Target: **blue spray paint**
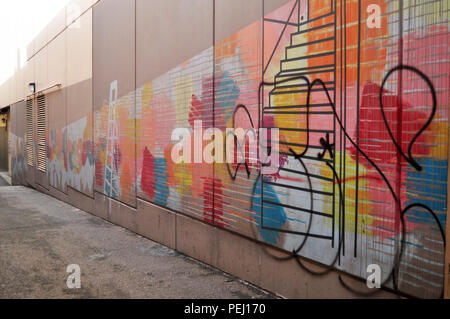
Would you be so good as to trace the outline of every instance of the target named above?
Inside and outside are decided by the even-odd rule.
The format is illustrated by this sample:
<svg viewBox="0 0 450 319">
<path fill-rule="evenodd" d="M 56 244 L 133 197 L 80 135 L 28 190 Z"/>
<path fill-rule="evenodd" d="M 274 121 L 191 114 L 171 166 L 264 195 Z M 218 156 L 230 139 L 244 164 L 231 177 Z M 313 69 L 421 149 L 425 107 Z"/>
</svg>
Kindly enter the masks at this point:
<svg viewBox="0 0 450 319">
<path fill-rule="evenodd" d="M 444 160 L 438 160 L 430 158 L 420 158 L 416 161 L 424 168 L 420 172 L 413 170 L 408 171 L 405 184 L 406 186 L 407 201 L 404 206 L 414 203 L 420 203 L 426 205 L 435 212 L 444 228 L 445 228 L 446 218 L 447 181 L 447 162 Z M 418 208 L 412 208 L 407 214 L 407 221 L 422 224 L 428 224 L 432 226 L 434 230 L 438 231 L 438 228 L 433 217 L 429 213 L 422 209 Z M 417 195 L 412 197 L 412 194 Z"/>
<path fill-rule="evenodd" d="M 254 196 L 252 204 L 252 211 L 256 212 L 255 218 L 257 222 L 258 229 L 264 242 L 274 245 L 276 245 L 280 238 L 280 233 L 277 231 L 265 229 L 262 228 L 261 219 L 261 178 L 258 178 L 255 188 Z M 284 226 L 287 221 L 287 217 L 283 207 L 271 204 L 264 203 L 263 220 L 264 227 L 280 229 Z M 264 199 L 276 203 L 280 203 L 279 199 L 272 186 L 264 183 Z"/>
<path fill-rule="evenodd" d="M 154 200 L 156 204 L 163 206 L 167 206 L 167 198 L 169 197 L 168 176 L 166 170 L 166 160 L 163 158 L 155 158 L 154 161 L 155 186 L 155 196 Z"/>
</svg>

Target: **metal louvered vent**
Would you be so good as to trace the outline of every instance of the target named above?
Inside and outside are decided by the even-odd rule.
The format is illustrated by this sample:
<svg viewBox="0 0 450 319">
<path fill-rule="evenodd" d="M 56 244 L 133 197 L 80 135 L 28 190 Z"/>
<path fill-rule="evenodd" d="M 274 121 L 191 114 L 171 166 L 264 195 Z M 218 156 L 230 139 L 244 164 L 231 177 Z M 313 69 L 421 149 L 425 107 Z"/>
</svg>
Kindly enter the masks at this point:
<svg viewBox="0 0 450 319">
<path fill-rule="evenodd" d="M 33 166 L 33 159 L 34 155 L 33 148 L 33 101 L 31 100 L 27 100 L 26 103 L 26 147 L 27 159 L 27 163 L 29 166 Z"/>
<path fill-rule="evenodd" d="M 37 158 L 37 165 L 39 170 L 46 173 L 46 132 L 47 128 L 46 121 L 46 111 L 45 94 L 37 97 Z"/>
</svg>

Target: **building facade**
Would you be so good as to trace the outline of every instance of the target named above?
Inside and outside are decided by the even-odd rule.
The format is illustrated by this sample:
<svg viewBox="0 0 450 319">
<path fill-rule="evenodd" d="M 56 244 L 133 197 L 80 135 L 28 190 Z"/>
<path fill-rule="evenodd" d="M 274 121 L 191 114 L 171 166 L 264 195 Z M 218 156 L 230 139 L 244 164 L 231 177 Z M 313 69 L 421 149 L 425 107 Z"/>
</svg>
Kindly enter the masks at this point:
<svg viewBox="0 0 450 319">
<path fill-rule="evenodd" d="M 443 297 L 450 267 L 446 261 L 445 238 L 447 215 L 450 57 L 448 16 L 450 1 L 444 0 L 91 0 L 77 0 L 68 5 L 28 47 L 28 64 L 0 87 L 0 107 L 9 107 L 9 145 L 11 178 L 15 185 L 27 185 L 285 297 L 355 297 L 359 291 L 379 292 L 373 296 Z M 269 142 L 280 153 L 275 171 L 265 175 L 261 158 L 253 162 L 246 151 L 241 163 L 194 161 L 183 152 L 184 162 L 173 161 L 174 130 L 183 128 L 205 132 L 214 127 L 221 132 L 238 127 L 245 129 L 277 128 L 278 136 Z M 200 158 L 213 138 L 215 155 L 226 154 L 226 133 L 220 138 L 215 134 L 206 138 L 200 149 Z M 378 266 L 383 290 L 367 290 L 366 279 Z M 197 146 L 191 157 L 199 155 Z"/>
</svg>

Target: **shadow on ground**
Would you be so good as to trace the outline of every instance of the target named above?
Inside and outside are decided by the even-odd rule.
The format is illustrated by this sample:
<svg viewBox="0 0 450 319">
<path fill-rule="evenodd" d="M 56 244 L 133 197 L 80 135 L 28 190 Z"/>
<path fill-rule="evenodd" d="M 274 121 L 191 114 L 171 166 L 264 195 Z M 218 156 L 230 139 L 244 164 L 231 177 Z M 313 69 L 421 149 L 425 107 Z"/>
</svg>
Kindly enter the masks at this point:
<svg viewBox="0 0 450 319">
<path fill-rule="evenodd" d="M 218 270 L 180 254 L 173 250 L 82 211 L 46 195 L 26 187 L 0 187 L 0 298 L 270 298 L 274 296 L 241 281 Z M 69 264 L 78 264 L 81 269 L 81 289 L 68 289 L 66 283 L 69 274 L 65 271 Z"/>
</svg>

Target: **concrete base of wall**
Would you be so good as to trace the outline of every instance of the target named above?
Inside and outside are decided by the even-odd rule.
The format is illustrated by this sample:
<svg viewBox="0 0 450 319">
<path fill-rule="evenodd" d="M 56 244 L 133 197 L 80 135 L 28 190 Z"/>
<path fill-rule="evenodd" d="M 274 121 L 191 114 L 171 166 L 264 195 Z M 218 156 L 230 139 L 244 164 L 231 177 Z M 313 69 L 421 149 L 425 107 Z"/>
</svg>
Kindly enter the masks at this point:
<svg viewBox="0 0 450 319">
<path fill-rule="evenodd" d="M 285 253 L 243 236 L 166 209 L 140 199 L 137 200 L 137 208 L 133 208 L 95 191 L 93 199 L 68 187 L 68 195 L 51 188 L 47 189 L 36 185 L 32 185 L 37 189 L 72 205 L 80 209 L 128 229 L 141 235 L 226 272 L 241 279 L 285 298 L 359 298 L 363 297 L 378 298 L 395 298 L 399 296 L 388 291 L 380 289 L 377 293 L 369 296 L 358 295 L 345 288 L 339 281 L 339 274 L 349 286 L 358 291 L 368 292 L 364 282 L 334 270 L 323 276 L 315 276 L 300 268 L 295 260 L 281 261 L 274 259 L 273 255 L 284 257 Z M 325 270 L 323 266 L 303 259 L 306 266 L 316 271 Z"/>
</svg>

